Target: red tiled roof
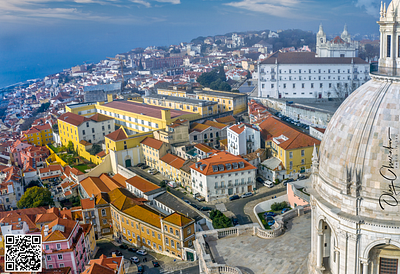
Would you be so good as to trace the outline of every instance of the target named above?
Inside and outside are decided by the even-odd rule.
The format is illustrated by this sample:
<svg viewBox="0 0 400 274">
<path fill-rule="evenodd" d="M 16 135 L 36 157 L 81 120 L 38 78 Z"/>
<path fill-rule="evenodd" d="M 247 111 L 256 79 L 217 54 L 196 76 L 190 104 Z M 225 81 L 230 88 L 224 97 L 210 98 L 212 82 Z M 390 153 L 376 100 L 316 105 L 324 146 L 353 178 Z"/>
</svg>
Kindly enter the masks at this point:
<svg viewBox="0 0 400 274">
<path fill-rule="evenodd" d="M 155 118 L 161 119 L 162 117 L 161 110 L 166 109 L 162 107 L 153 106 L 149 105 L 145 105 L 141 103 L 138 103 L 130 101 L 113 101 L 102 105 L 105 107 L 107 107 L 125 111 L 137 114 L 139 114 Z M 176 110 L 170 110 L 171 118 L 175 118 L 186 114 L 190 114 L 192 113 Z"/>
<path fill-rule="evenodd" d="M 158 150 L 162 147 L 163 143 L 163 142 L 150 137 L 146 137 L 142 142 L 141 140 L 141 144 L 151 147 Z"/>
<path fill-rule="evenodd" d="M 201 160 L 197 163 L 201 163 L 203 166 L 202 171 L 200 165 L 197 169 L 196 164 L 194 164 L 189 167 L 195 170 L 202 174 L 207 175 L 221 174 L 235 172 L 235 171 L 239 172 L 247 170 L 252 170 L 257 168 L 246 161 L 242 158 L 225 151 L 221 151 L 216 153 L 210 157 Z M 238 163 L 243 161 L 244 165 L 244 168 L 240 168 L 234 169 L 233 167 L 229 171 L 226 167 L 226 164 Z M 218 171 L 220 170 L 214 172 L 212 166 L 217 166 L 221 164 L 224 166 L 224 171 Z"/>
<path fill-rule="evenodd" d="M 139 176 L 135 176 L 125 181 L 128 183 L 139 190 L 145 193 L 156 189 L 159 189 L 160 187 L 154 184 Z"/>
<path fill-rule="evenodd" d="M 109 134 L 104 137 L 106 137 L 114 141 L 118 141 L 123 140 L 128 138 L 128 136 L 123 129 L 123 127 L 120 127 L 120 128 Z"/>
<path fill-rule="evenodd" d="M 222 123 L 211 121 L 207 120 L 203 123 L 206 125 L 211 126 L 215 128 L 222 129 L 226 127 L 227 127 L 227 125 Z"/>
<path fill-rule="evenodd" d="M 269 117 L 260 124 L 259 126 L 261 130 L 261 134 L 266 141 L 274 138 L 278 138 L 283 135 L 288 139 L 286 140 L 281 139 L 279 146 L 286 150 L 308 147 L 315 145 L 320 145 L 321 141 L 318 140 L 293 128 L 274 117 Z"/>
<path fill-rule="evenodd" d="M 159 159 L 162 161 L 177 169 L 179 169 L 184 165 L 185 161 L 185 160 L 180 157 L 177 156 L 169 153 L 167 154 L 161 158 Z"/>
<path fill-rule="evenodd" d="M 81 125 L 84 122 L 89 120 L 90 119 L 83 116 L 69 112 L 63 114 L 57 119 L 63 121 L 64 121 L 70 124 L 77 126 Z"/>
<path fill-rule="evenodd" d="M 238 134 L 241 134 L 245 129 L 247 127 L 251 128 L 257 131 L 259 131 L 258 129 L 251 125 L 246 123 L 239 123 L 241 124 L 236 124 L 231 126 L 230 128 L 229 126 L 229 129 Z"/>
</svg>

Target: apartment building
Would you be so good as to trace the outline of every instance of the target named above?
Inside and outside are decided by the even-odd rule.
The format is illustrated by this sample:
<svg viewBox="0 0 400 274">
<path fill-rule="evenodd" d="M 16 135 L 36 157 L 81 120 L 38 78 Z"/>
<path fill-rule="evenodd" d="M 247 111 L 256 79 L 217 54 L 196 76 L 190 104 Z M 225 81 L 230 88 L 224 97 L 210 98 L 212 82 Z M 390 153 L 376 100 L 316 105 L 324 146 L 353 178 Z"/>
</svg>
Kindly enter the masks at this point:
<svg viewBox="0 0 400 274">
<path fill-rule="evenodd" d="M 144 98 L 144 103 L 151 105 L 164 107 L 172 109 L 176 109 L 184 111 L 198 114 L 202 117 L 206 117 L 211 115 L 218 114 L 218 103 L 216 102 L 185 97 L 180 97 L 164 95 L 156 94 L 154 95 L 149 95 Z"/>
<path fill-rule="evenodd" d="M 259 125 L 263 138 L 265 141 L 265 147 L 270 150 L 272 158 L 268 159 L 262 163 L 262 171 L 265 177 L 273 180 L 277 179 L 281 180 L 289 178 L 297 178 L 300 174 L 309 172 L 312 164 L 312 156 L 314 145 L 319 148 L 321 141 L 293 128 L 274 117 L 269 117 Z"/>
<path fill-rule="evenodd" d="M 146 105 L 132 101 L 116 100 L 105 103 L 99 102 L 95 104 L 79 104 L 66 106 L 66 111 L 76 113 L 84 111 L 90 113 L 99 113 L 115 119 L 115 123 L 122 126 L 129 131 L 130 134 L 148 132 L 165 128 L 174 121 L 178 119 L 186 119 L 190 121 L 201 117 L 196 113 L 192 113 L 179 110 L 168 109 L 164 107 Z"/>
<path fill-rule="evenodd" d="M 42 146 L 46 144 L 49 144 L 53 142 L 53 135 L 52 128 L 50 124 L 46 123 L 47 124 L 33 126 L 28 130 L 24 132 L 23 133 L 24 136 L 28 143 L 37 146 Z"/>
<path fill-rule="evenodd" d="M 48 224 L 43 226 L 41 233 L 42 237 L 43 254 L 44 258 L 45 268 L 49 269 L 65 267 L 71 267 L 72 271 L 72 274 L 78 274 L 84 271 L 86 265 L 89 261 L 88 253 L 86 247 L 84 233 L 82 228 L 78 222 L 69 219 L 57 218 L 57 219 Z"/>
<path fill-rule="evenodd" d="M 242 158 L 225 151 L 221 151 L 214 153 L 208 157 L 201 160 L 191 166 L 192 190 L 194 194 L 198 193 L 206 199 L 206 201 L 210 201 L 235 194 L 240 194 L 253 191 L 256 186 L 256 172 L 257 168 L 250 164 Z"/>
<path fill-rule="evenodd" d="M 262 147 L 261 146 L 261 141 L 260 130 L 255 126 L 245 123 L 241 123 L 229 127 L 227 130 L 228 148 L 229 152 L 235 155 L 243 155 L 251 153 Z"/>
<path fill-rule="evenodd" d="M 115 123 L 114 119 L 104 115 L 100 114 L 95 114 L 88 118 L 71 112 L 66 112 L 59 117 L 58 120 L 59 133 L 62 145 L 67 146 L 70 140 L 74 145 L 74 147 L 78 147 L 79 143 L 83 140 L 88 142 L 92 144 L 103 141 L 106 135 L 111 133 L 115 128 Z"/>
<path fill-rule="evenodd" d="M 142 153 L 145 160 L 145 163 L 151 167 L 156 169 L 160 172 L 160 158 L 167 154 L 169 149 L 170 149 L 169 144 L 153 138 L 149 137 L 146 137 L 140 144 Z"/>
<path fill-rule="evenodd" d="M 218 106 L 218 113 L 222 113 L 232 111 L 234 115 L 246 111 L 247 107 L 247 95 L 238 93 L 220 91 L 210 90 L 201 90 L 183 89 L 176 86 L 166 89 L 157 89 L 159 95 L 165 95 L 169 96 L 182 97 L 193 98 L 213 102 L 217 102 Z"/>
<path fill-rule="evenodd" d="M 190 143 L 198 144 L 205 143 L 210 146 L 215 147 L 219 147 L 219 140 L 227 138 L 227 130 L 228 126 L 224 124 L 212 121 L 207 120 L 202 123 L 192 123 L 190 129 L 189 133 Z"/>
<path fill-rule="evenodd" d="M 24 188 L 22 182 L 21 170 L 18 167 L 12 166 L 3 168 L 0 172 L 0 209 L 4 210 L 8 210 L 12 208 L 17 208 L 17 203 L 20 199 L 24 193 Z"/>
<path fill-rule="evenodd" d="M 21 166 L 22 167 L 30 166 L 36 169 L 37 167 L 45 165 L 47 157 L 50 155 L 50 151 L 44 146 L 31 146 L 25 148 L 18 152 L 17 153 L 19 154 L 18 158 L 20 158 Z"/>
<path fill-rule="evenodd" d="M 181 181 L 181 173 L 180 169 L 182 168 L 185 163 L 185 160 L 180 157 L 176 156 L 172 154 L 168 153 L 160 159 L 159 164 L 159 171 L 165 176 L 171 180 L 176 181 L 174 182 L 180 183 Z"/>
<path fill-rule="evenodd" d="M 189 143 L 189 134 L 188 136 L 189 128 L 189 121 L 187 120 L 181 120 L 179 119 L 168 125 L 167 126 L 164 130 L 158 130 L 153 132 L 154 138 L 155 139 L 171 145 L 176 145 Z"/>
</svg>

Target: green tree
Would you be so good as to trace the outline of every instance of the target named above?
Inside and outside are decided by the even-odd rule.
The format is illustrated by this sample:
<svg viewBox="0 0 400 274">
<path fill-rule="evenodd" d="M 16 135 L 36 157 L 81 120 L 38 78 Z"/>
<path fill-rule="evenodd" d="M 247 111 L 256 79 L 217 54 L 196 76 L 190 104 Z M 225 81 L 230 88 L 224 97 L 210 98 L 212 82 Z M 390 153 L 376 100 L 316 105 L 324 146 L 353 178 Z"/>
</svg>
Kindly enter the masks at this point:
<svg viewBox="0 0 400 274">
<path fill-rule="evenodd" d="M 18 208 L 33 208 L 41 206 L 54 205 L 54 201 L 51 197 L 51 193 L 49 189 L 44 188 L 36 186 L 31 187 L 27 189 L 27 190 L 18 202 L 17 204 Z"/>
<path fill-rule="evenodd" d="M 101 146 L 97 144 L 93 144 L 91 150 L 90 148 L 89 152 L 91 155 L 95 155 L 100 152 L 102 151 L 102 150 Z"/>
<path fill-rule="evenodd" d="M 75 152 L 74 147 L 74 145 L 72 141 L 69 141 L 67 147 L 67 149 L 68 153 L 72 153 Z"/>
<path fill-rule="evenodd" d="M 218 89 L 222 91 L 231 91 L 231 86 L 226 82 L 222 82 L 219 86 L 219 87 Z"/>
<path fill-rule="evenodd" d="M 226 75 L 224 69 L 224 65 L 221 65 L 218 69 L 218 74 L 219 78 L 223 81 L 226 81 Z"/>
<path fill-rule="evenodd" d="M 25 188 L 24 186 L 24 189 L 25 191 L 30 188 L 35 186 L 40 187 L 40 182 L 38 180 L 34 180 L 30 182 L 29 183 Z"/>
<path fill-rule="evenodd" d="M 58 124 L 56 123 L 54 124 L 53 124 L 52 128 L 53 132 L 58 133 L 59 132 L 58 128 Z"/>
</svg>

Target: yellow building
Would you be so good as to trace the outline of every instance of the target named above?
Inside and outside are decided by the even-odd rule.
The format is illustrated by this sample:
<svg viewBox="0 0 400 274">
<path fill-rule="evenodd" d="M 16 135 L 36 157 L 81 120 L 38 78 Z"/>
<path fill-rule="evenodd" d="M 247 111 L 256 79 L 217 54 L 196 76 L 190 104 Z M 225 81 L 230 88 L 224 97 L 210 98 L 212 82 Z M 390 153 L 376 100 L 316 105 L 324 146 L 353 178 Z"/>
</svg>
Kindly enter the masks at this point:
<svg viewBox="0 0 400 274">
<path fill-rule="evenodd" d="M 178 183 L 182 183 L 181 174 L 181 169 L 185 163 L 185 160 L 179 157 L 169 153 L 159 159 L 161 160 L 159 162 L 159 166 L 158 170 L 165 176 L 171 180 L 173 180 Z"/>
<path fill-rule="evenodd" d="M 30 129 L 23 133 L 28 142 L 29 143 L 36 146 L 42 146 L 48 144 L 53 143 L 53 135 L 52 128 L 50 124 L 47 123 L 43 125 L 32 126 Z"/>
<path fill-rule="evenodd" d="M 91 104 L 87 103 L 83 104 L 70 105 L 66 106 L 66 111 L 78 114 L 87 115 L 84 113 L 99 113 L 115 119 L 115 123 L 122 126 L 129 131 L 129 134 L 147 132 L 165 128 L 168 125 L 178 119 L 186 119 L 190 121 L 202 117 L 198 114 L 179 110 L 167 109 L 165 107 L 153 106 L 131 101 L 117 100 L 106 103 L 101 103 Z"/>
<path fill-rule="evenodd" d="M 185 247 L 191 247 L 194 239 L 195 232 L 194 227 L 194 220 L 176 212 L 166 216 L 146 205 L 138 205 L 138 199 L 127 190 L 117 189 L 110 193 L 111 205 L 111 210 L 113 225 L 114 237 L 123 241 L 131 244 L 139 248 L 144 247 L 158 253 L 174 257 L 186 259 Z"/>
<path fill-rule="evenodd" d="M 160 169 L 160 158 L 167 154 L 167 150 L 168 150 L 170 146 L 168 144 L 156 139 L 148 137 L 143 140 L 140 145 L 141 146 L 141 150 L 143 154 L 143 158 L 145 159 L 145 163 L 151 167 L 156 169 L 161 172 Z"/>
<path fill-rule="evenodd" d="M 195 98 L 212 102 L 216 102 L 218 105 L 218 109 L 217 113 L 223 113 L 229 111 L 233 111 L 233 115 L 243 112 L 247 110 L 247 95 L 245 94 L 230 92 L 210 90 L 210 89 L 199 90 L 181 89 L 175 86 L 167 89 L 158 89 L 158 94 L 163 95 L 179 97 Z"/>
<path fill-rule="evenodd" d="M 204 117 L 220 113 L 218 112 L 218 103 L 212 101 L 202 100 L 185 97 L 181 97 L 164 95 L 154 94 L 156 95 L 151 95 L 144 97 L 144 103 L 149 105 L 165 107 L 171 109 L 175 109 L 193 113 L 197 113 L 203 117 Z"/>
<path fill-rule="evenodd" d="M 281 162 L 275 161 L 276 170 L 280 175 L 269 179 L 279 179 L 296 178 L 301 174 L 306 173 L 310 170 L 312 162 L 312 156 L 314 145 L 319 149 L 320 141 L 304 133 L 293 128 L 274 117 L 269 117 L 259 125 L 262 135 L 265 141 L 265 147 L 270 150 L 270 155 Z M 273 166 L 268 166 L 274 160 L 268 159 L 262 163 L 269 170 L 275 169 Z M 280 164 L 281 168 L 278 167 Z"/>
<path fill-rule="evenodd" d="M 152 136 L 152 132 L 128 135 L 123 127 L 120 127 L 119 129 L 105 136 L 106 153 L 110 153 L 113 170 L 116 170 L 117 165 L 121 165 L 125 167 L 130 167 L 142 161 L 142 155 L 140 145 L 141 141 L 147 138 Z"/>
<path fill-rule="evenodd" d="M 179 119 L 169 125 L 163 130 L 155 131 L 153 132 L 154 138 L 163 142 L 166 143 L 173 145 L 174 144 L 184 143 L 188 143 L 189 141 L 189 128 L 190 130 L 189 121 L 187 120 L 179 120 Z"/>
<path fill-rule="evenodd" d="M 62 145 L 67 146 L 70 140 L 73 143 L 75 148 L 78 148 L 78 146 L 82 140 L 93 144 L 104 140 L 105 135 L 111 133 L 115 127 L 113 119 L 107 116 L 97 113 L 88 118 L 71 112 L 67 112 L 58 117 L 58 125 L 60 138 Z M 86 146 L 85 143 L 81 145 Z"/>
<path fill-rule="evenodd" d="M 89 255 L 90 258 L 93 258 L 95 254 L 94 253 L 94 252 L 96 248 L 96 242 L 94 226 L 93 225 L 89 223 L 90 224 L 80 224 L 83 230 L 85 239 L 85 246 Z"/>
</svg>

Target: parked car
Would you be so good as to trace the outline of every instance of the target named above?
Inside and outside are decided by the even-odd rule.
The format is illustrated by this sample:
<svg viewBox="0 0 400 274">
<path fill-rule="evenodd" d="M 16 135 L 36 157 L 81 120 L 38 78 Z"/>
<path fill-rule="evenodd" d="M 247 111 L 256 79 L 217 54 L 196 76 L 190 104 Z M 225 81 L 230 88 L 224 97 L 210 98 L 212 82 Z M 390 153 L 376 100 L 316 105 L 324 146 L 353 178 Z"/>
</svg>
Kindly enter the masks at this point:
<svg viewBox="0 0 400 274">
<path fill-rule="evenodd" d="M 145 250 L 141 249 L 136 252 L 136 253 L 143 256 L 147 254 L 147 252 Z"/>
<path fill-rule="evenodd" d="M 239 225 L 238 219 L 236 217 L 232 217 L 232 222 L 233 226 Z"/>
<path fill-rule="evenodd" d="M 191 204 L 191 206 L 199 210 L 201 208 L 195 204 Z"/>
<path fill-rule="evenodd" d="M 265 181 L 264 181 L 263 185 L 264 183 L 264 186 L 271 188 L 275 185 L 274 184 L 272 181 L 267 180 Z"/>
<path fill-rule="evenodd" d="M 111 252 L 112 253 L 110 254 L 115 253 L 116 256 L 122 256 L 122 252 L 118 250 L 115 250 Z"/>
<path fill-rule="evenodd" d="M 139 263 L 140 261 L 138 257 L 132 257 L 131 256 L 130 261 L 134 263 Z"/>
<path fill-rule="evenodd" d="M 169 184 L 167 185 L 173 188 L 175 188 L 177 185 L 178 184 L 174 181 L 170 181 L 166 184 Z"/>
<path fill-rule="evenodd" d="M 143 170 L 148 168 L 150 166 L 146 165 L 142 165 L 140 168 Z"/>
<path fill-rule="evenodd" d="M 140 265 L 138 265 L 138 273 L 143 273 L 144 271 L 144 266 Z"/>
<path fill-rule="evenodd" d="M 139 167 L 140 167 L 146 164 L 142 163 L 139 163 L 134 166 Z"/>
<path fill-rule="evenodd" d="M 196 200 L 200 202 L 206 201 L 205 200 L 205 198 L 201 196 L 197 195 L 199 196 L 196 196 Z"/>
<path fill-rule="evenodd" d="M 131 247 L 127 249 L 129 250 L 127 251 L 134 252 L 135 252 L 135 254 L 138 249 Z"/>
<path fill-rule="evenodd" d="M 230 199 L 228 200 L 232 201 L 240 198 L 239 195 L 234 195 L 228 198 Z"/>
<path fill-rule="evenodd" d="M 275 221 L 276 220 L 270 220 L 272 221 L 268 221 L 267 224 L 270 226 L 274 225 Z"/>
<path fill-rule="evenodd" d="M 243 194 L 242 194 L 241 198 L 244 198 L 252 196 L 254 194 L 252 192 L 248 192 Z"/>
<path fill-rule="evenodd" d="M 282 208 L 281 214 L 285 214 L 284 213 L 290 210 L 290 208 L 284 208 L 283 210 Z"/>
<path fill-rule="evenodd" d="M 275 217 L 277 214 L 273 212 L 266 212 L 265 214 L 264 212 L 264 217 Z"/>
<path fill-rule="evenodd" d="M 307 176 L 303 175 L 302 175 L 298 177 L 298 180 L 303 180 L 307 178 Z"/>
<path fill-rule="evenodd" d="M 211 207 L 203 206 L 205 207 L 201 207 L 200 210 L 203 211 L 210 211 L 213 209 Z"/>
<path fill-rule="evenodd" d="M 123 244 L 119 246 L 121 249 L 128 249 L 128 246 L 125 244 Z"/>
<path fill-rule="evenodd" d="M 257 177 L 256 180 L 258 182 L 262 184 L 264 183 L 264 181 L 261 177 Z"/>
<path fill-rule="evenodd" d="M 156 261 L 152 261 L 153 267 L 158 267 L 161 265 Z"/>
<path fill-rule="evenodd" d="M 191 205 L 191 202 L 188 200 L 184 199 L 183 201 L 188 204 Z"/>
</svg>

